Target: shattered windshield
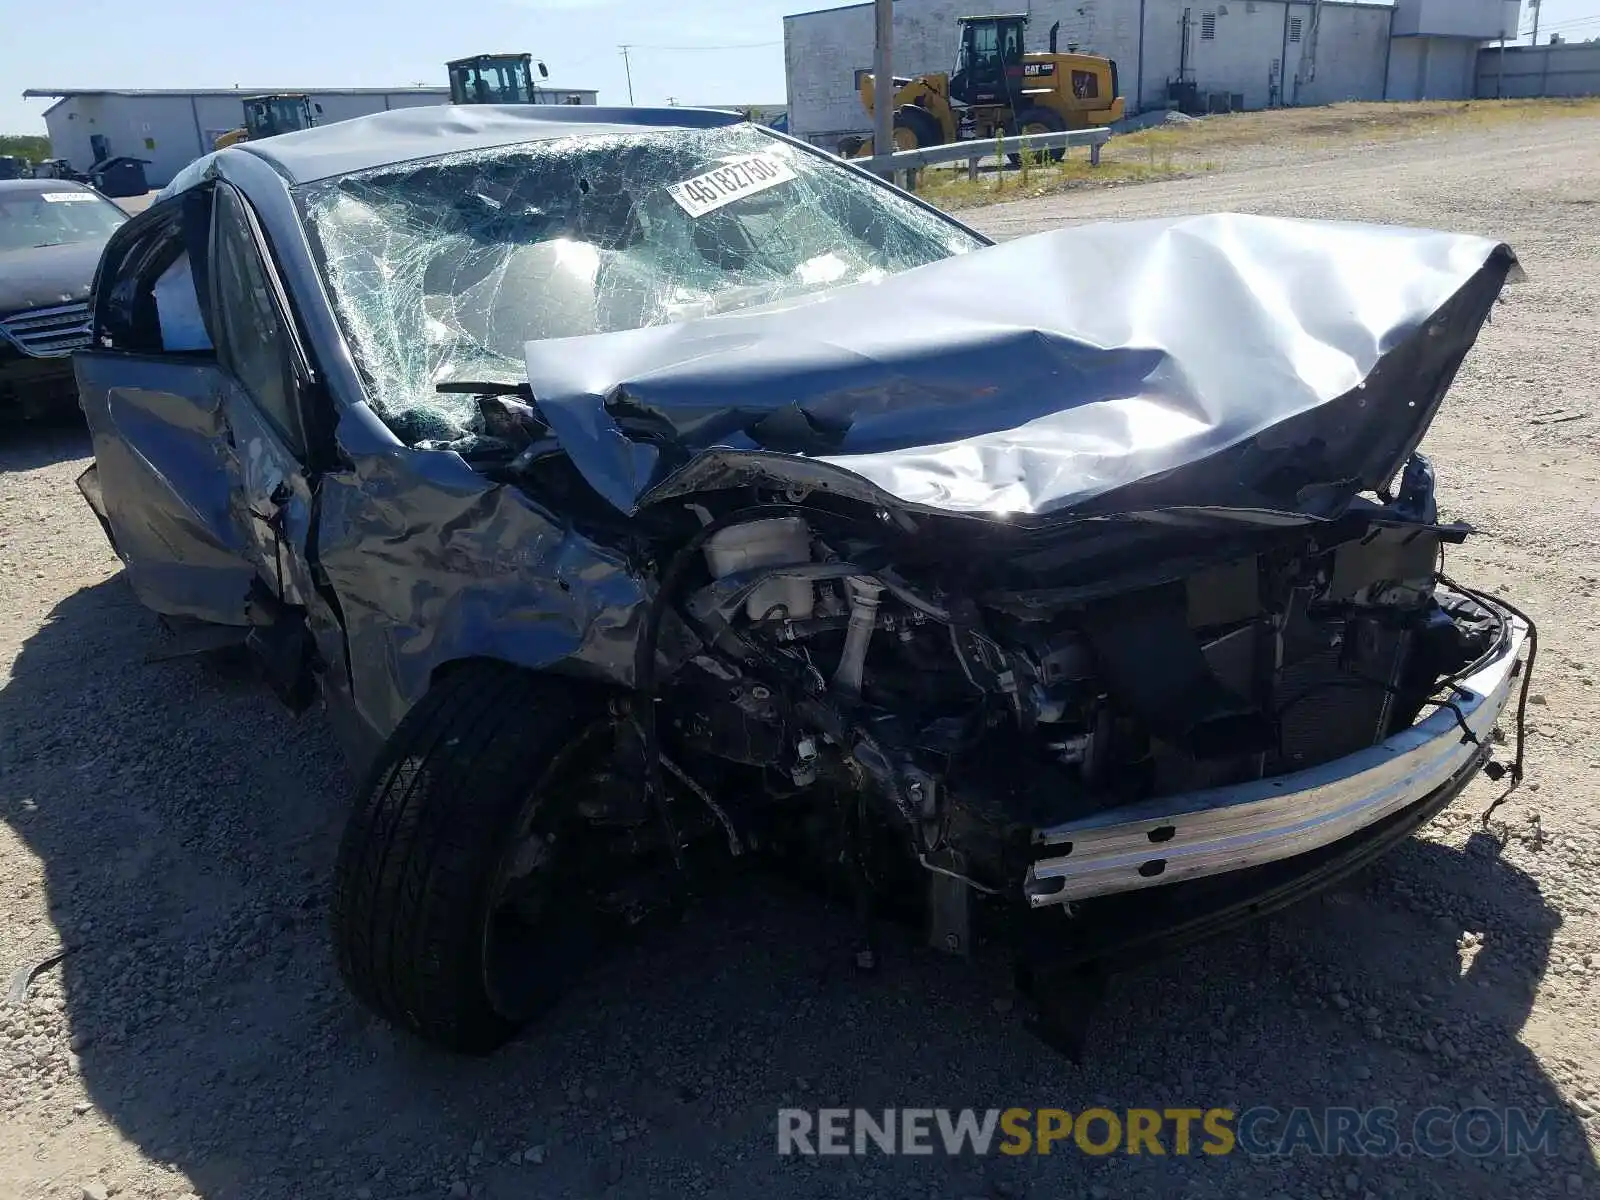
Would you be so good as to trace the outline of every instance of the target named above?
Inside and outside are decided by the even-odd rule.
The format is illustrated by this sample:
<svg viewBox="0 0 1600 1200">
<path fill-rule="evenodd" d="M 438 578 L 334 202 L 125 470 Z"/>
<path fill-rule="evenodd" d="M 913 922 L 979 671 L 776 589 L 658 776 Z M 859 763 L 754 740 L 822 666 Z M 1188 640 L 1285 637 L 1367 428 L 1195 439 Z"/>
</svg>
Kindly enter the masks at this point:
<svg viewBox="0 0 1600 1200">
<path fill-rule="evenodd" d="M 528 340 L 584 335 L 687 320 L 872 280 L 975 248 L 982 243 L 956 225 L 827 160 L 746 126 L 565 138 L 388 167 L 303 186 L 298 193 L 341 321 L 380 415 L 408 445 L 481 434 L 474 396 L 437 393 L 437 385 L 454 381 L 518 382 L 526 378 L 521 347 Z"/>
</svg>

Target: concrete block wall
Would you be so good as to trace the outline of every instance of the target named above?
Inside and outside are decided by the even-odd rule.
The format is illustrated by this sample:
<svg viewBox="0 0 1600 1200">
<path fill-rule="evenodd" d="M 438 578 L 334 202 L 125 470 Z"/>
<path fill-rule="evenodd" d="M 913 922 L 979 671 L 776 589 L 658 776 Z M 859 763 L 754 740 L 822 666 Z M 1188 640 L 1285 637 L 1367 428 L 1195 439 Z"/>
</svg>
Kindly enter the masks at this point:
<svg viewBox="0 0 1600 1200">
<path fill-rule="evenodd" d="M 1386 8 L 1333 5 L 1323 5 L 1315 65 L 1315 78 L 1294 93 L 1292 67 L 1284 90 L 1289 103 L 1317 105 L 1352 100 L 1382 100 L 1385 94 L 1386 68 L 1390 51 L 1390 10 Z M 1291 4 L 1289 18 L 1301 17 L 1309 30 L 1310 4 Z"/>
<path fill-rule="evenodd" d="M 1282 102 L 1283 61 L 1286 37 L 1285 4 L 1246 0 L 1208 1 L 1191 6 L 1190 60 L 1191 76 L 1202 93 L 1221 91 L 1243 96 L 1245 108 L 1260 108 Z M 1167 72 L 1161 72 L 1159 95 L 1147 97 L 1147 104 L 1164 103 Z M 1208 14 L 1214 37 L 1205 37 Z"/>
<path fill-rule="evenodd" d="M 1600 43 L 1567 43 L 1569 44 L 1508 47 L 1502 60 L 1498 47 L 1483 48 L 1476 53 L 1476 95 L 1481 98 L 1525 98 L 1541 96 L 1573 97 L 1600 95 Z"/>
<path fill-rule="evenodd" d="M 1395 38 L 1392 44 L 1388 78 L 1388 97 L 1395 101 L 1453 100 L 1470 99 L 1474 96 L 1475 82 L 1474 76 L 1480 44 L 1476 39 L 1408 36 Z"/>
<path fill-rule="evenodd" d="M 1245 107 L 1255 109 L 1277 104 L 1320 104 L 1349 99 L 1382 100 L 1392 8 L 1377 4 L 1324 4 L 1317 48 L 1315 80 L 1301 88 L 1297 102 L 1294 82 L 1301 54 L 1309 36 L 1311 5 L 1273 0 L 1146 0 L 1144 77 L 1138 108 L 1158 108 L 1166 104 L 1167 82 L 1177 77 L 1182 60 L 1183 9 L 1190 12 L 1188 71 L 1201 92 L 1222 91 L 1243 95 Z M 1206 14 L 1213 16 L 1214 38 L 1203 37 Z M 1300 40 L 1293 38 L 1295 21 L 1299 22 Z M 1134 92 L 1125 86 L 1131 105 Z"/>
</svg>

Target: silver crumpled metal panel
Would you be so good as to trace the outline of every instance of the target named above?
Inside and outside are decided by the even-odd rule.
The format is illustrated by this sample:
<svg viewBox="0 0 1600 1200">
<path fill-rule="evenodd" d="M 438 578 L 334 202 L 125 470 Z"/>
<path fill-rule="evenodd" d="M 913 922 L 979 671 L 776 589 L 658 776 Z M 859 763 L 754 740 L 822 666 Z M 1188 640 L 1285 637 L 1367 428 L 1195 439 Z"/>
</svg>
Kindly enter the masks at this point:
<svg viewBox="0 0 1600 1200">
<path fill-rule="evenodd" d="M 346 445 L 353 467 L 323 477 L 320 487 L 319 561 L 338 602 L 351 668 L 350 684 L 355 708 L 370 728 L 386 735 L 428 687 L 435 672 L 453 661 L 481 657 L 621 683 L 631 683 L 634 647 L 652 587 L 622 551 L 592 540 L 512 487 L 491 483 L 454 456 L 367 445 L 365 438 L 351 437 Z"/>
<path fill-rule="evenodd" d="M 761 476 L 829 485 L 922 508 L 971 515 L 1036 515 L 1196 504 L 1332 515 L 1359 491 L 1387 481 L 1415 446 L 1516 261 L 1509 249 L 1489 239 L 1409 228 L 1224 215 L 1077 226 L 1013 241 L 810 300 L 630 331 L 527 343 L 525 352 L 532 391 L 564 448 L 595 489 L 623 512 L 692 488 L 727 486 Z"/>
</svg>

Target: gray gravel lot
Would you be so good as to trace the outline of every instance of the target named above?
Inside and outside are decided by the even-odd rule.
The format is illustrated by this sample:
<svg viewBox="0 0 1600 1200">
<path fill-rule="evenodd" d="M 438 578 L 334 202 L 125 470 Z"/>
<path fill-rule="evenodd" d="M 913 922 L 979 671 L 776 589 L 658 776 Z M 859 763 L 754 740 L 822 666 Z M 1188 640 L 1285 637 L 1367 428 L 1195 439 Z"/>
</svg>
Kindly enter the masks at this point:
<svg viewBox="0 0 1600 1200">
<path fill-rule="evenodd" d="M 11 1197 L 738 1197 L 1364 1197 L 1600 1196 L 1600 685 L 1600 417 L 1594 364 L 1600 335 L 1600 122 L 1562 121 L 1472 135 L 1386 144 L 1197 179 L 1032 200 L 962 215 L 1002 237 L 1076 220 L 1225 209 L 1422 224 L 1498 235 L 1517 247 L 1531 278 L 1510 290 L 1429 439 L 1447 512 L 1484 532 L 1450 559 L 1452 572 L 1517 599 L 1542 625 L 1527 782 L 1484 828 L 1478 817 L 1501 788 L 1481 778 L 1426 831 L 1345 889 L 1116 981 L 1083 1067 L 1053 1056 L 1022 1031 L 997 963 L 937 960 L 908 935 L 892 941 L 877 978 L 851 973 L 849 917 L 785 891 L 741 882 L 596 975 L 547 1022 L 489 1061 L 454 1061 L 423 1050 L 367 1018 L 339 989 L 323 937 L 328 874 L 350 784 L 320 717 L 291 718 L 245 677 L 200 661 L 146 662 L 160 632 L 133 597 L 72 481 L 88 460 L 87 438 L 71 427 L 0 432 L 0 977 L 65 945 L 71 952 L 16 1005 L 0 1001 L 0 1195 Z M 1090 1106 L 1394 1106 L 1402 1124 L 1428 1106 L 1552 1109 L 1556 1154 L 1526 1157 L 1112 1157 L 781 1159 L 772 1151 L 778 1106 Z"/>
</svg>

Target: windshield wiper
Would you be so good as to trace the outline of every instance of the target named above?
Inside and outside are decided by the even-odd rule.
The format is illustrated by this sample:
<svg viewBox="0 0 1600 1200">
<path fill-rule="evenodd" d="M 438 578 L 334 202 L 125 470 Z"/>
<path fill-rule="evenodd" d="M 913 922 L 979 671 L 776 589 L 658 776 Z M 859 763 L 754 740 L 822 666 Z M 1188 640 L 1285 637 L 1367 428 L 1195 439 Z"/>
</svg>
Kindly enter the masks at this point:
<svg viewBox="0 0 1600 1200">
<path fill-rule="evenodd" d="M 436 384 L 435 392 L 447 394 L 464 394 L 478 396 L 515 396 L 530 404 L 534 401 L 531 385 L 527 382 L 513 383 L 501 381 L 447 381 Z"/>
<path fill-rule="evenodd" d="M 531 441 L 548 435 L 549 427 L 533 399 L 533 393 L 529 382 L 511 383 L 499 381 L 449 381 L 436 384 L 436 392 L 447 394 L 465 394 L 473 396 L 477 403 L 479 418 L 477 430 L 488 437 L 507 443 L 519 451 Z"/>
</svg>

